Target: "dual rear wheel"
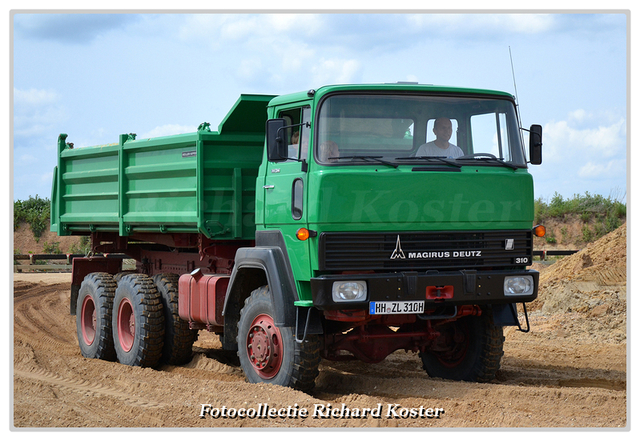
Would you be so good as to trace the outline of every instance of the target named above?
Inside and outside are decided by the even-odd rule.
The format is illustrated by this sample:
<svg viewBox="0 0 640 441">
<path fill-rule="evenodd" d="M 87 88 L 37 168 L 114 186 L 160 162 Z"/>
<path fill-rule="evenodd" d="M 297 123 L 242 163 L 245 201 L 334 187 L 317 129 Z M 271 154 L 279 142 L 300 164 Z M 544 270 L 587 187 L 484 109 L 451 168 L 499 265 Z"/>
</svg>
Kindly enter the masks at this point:
<svg viewBox="0 0 640 441">
<path fill-rule="evenodd" d="M 105 273 L 92 273 L 85 278 L 79 291 L 76 322 L 78 339 L 82 355 L 87 358 L 96 358 L 111 361 L 117 360 L 122 364 L 145 367 L 154 367 L 161 363 L 172 364 L 184 364 L 190 360 L 193 343 L 197 337 L 197 331 L 189 329 L 189 325 L 178 317 L 177 275 L 161 274 L 152 279 L 148 276 L 141 274 L 120 274 L 115 276 Z"/>
</svg>

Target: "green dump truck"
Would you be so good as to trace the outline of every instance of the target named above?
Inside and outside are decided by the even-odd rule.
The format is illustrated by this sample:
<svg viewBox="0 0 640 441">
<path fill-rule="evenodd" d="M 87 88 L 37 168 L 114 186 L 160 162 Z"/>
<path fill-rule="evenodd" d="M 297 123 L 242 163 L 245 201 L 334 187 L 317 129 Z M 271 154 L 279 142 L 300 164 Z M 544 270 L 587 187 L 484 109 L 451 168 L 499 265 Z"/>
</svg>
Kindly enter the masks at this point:
<svg viewBox="0 0 640 441">
<path fill-rule="evenodd" d="M 223 350 L 236 351 L 248 381 L 270 383 L 307 391 L 313 387 L 321 359 L 379 362 L 398 349 L 417 352 L 429 376 L 468 381 L 493 380 L 503 354 L 503 326 L 529 330 L 525 304 L 537 298 L 538 273 L 531 269 L 534 235 L 543 235 L 543 227 L 534 225 L 533 181 L 527 166 L 541 163 L 541 126 L 521 129 L 513 96 L 496 91 L 398 83 L 370 85 L 336 85 L 283 96 L 242 95 L 215 132 L 205 122 L 193 133 L 139 140 L 134 134 L 122 134 L 117 144 L 77 148 L 61 133 L 58 142 L 58 163 L 54 170 L 50 229 L 58 234 L 91 236 L 91 254 L 73 261 L 70 312 L 76 316 L 78 342 L 83 356 L 147 367 L 188 362 L 200 329 L 219 334 Z M 122 271 L 123 258 L 136 260 L 136 271 Z M 528 132 L 530 150 L 526 156 L 522 132 Z"/>
</svg>

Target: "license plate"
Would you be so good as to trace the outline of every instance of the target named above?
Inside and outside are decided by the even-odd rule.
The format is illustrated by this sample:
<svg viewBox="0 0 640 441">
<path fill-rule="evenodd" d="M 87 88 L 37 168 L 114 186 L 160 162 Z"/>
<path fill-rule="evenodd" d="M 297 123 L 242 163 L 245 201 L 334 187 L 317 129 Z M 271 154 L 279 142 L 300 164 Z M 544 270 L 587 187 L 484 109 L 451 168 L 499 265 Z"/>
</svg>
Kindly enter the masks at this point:
<svg viewBox="0 0 640 441">
<path fill-rule="evenodd" d="M 371 315 L 394 314 L 417 314 L 424 313 L 425 307 L 425 302 L 421 300 L 416 301 L 392 301 L 370 302 L 369 312 Z"/>
</svg>

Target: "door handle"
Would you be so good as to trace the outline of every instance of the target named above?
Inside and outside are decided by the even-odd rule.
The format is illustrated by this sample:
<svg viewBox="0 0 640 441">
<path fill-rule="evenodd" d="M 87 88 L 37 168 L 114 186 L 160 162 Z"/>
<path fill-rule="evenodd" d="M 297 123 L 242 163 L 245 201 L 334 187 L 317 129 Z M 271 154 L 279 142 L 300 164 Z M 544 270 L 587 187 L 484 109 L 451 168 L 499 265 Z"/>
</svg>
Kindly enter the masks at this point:
<svg viewBox="0 0 640 441">
<path fill-rule="evenodd" d="M 276 186 L 274 185 L 264 185 L 263 188 L 266 189 L 272 189 Z"/>
</svg>

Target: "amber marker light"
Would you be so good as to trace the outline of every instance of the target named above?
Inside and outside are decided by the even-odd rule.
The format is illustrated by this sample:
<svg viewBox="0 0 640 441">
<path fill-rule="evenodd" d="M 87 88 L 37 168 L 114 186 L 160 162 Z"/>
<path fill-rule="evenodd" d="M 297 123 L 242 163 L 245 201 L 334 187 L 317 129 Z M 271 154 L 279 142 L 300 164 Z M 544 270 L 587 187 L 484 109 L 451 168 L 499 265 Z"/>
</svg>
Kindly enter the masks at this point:
<svg viewBox="0 0 640 441">
<path fill-rule="evenodd" d="M 535 236 L 540 237 L 544 237 L 546 233 L 546 228 L 542 225 L 537 225 L 533 228 L 533 232 Z"/>
<path fill-rule="evenodd" d="M 296 232 L 296 236 L 299 240 L 304 241 L 306 241 L 309 237 L 313 237 L 315 232 L 313 232 L 305 228 L 301 228 Z"/>
</svg>

